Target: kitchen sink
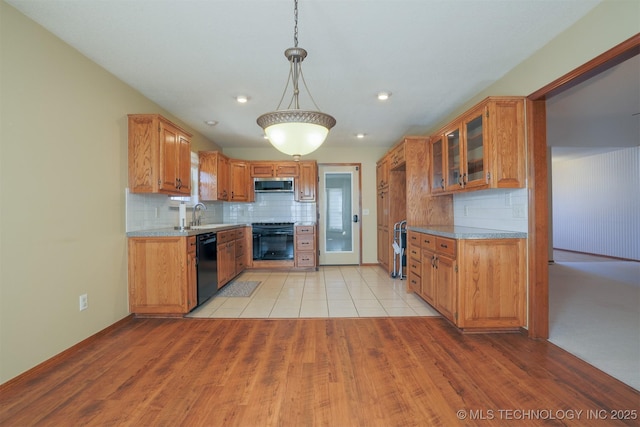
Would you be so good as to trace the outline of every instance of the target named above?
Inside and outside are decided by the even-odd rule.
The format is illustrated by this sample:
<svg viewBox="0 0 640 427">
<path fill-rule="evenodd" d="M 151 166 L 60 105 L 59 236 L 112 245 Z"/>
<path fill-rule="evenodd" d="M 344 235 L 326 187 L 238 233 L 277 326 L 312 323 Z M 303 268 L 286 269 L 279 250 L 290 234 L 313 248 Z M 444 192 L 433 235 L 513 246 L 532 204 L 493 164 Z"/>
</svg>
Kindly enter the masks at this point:
<svg viewBox="0 0 640 427">
<path fill-rule="evenodd" d="M 230 226 L 232 224 L 202 224 L 204 225 L 199 225 L 191 226 L 191 229 L 199 230 L 202 229 L 213 229 L 217 228 L 226 227 Z"/>
</svg>

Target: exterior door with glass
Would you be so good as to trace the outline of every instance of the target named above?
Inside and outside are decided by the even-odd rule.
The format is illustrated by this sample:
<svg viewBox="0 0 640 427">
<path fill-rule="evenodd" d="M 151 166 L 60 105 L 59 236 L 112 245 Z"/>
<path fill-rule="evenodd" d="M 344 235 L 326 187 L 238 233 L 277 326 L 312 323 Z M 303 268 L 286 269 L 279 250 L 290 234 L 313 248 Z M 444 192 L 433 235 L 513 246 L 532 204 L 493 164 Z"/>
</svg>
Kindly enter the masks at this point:
<svg viewBox="0 0 640 427">
<path fill-rule="evenodd" d="M 325 165 L 319 164 L 318 206 L 320 214 L 318 226 L 319 236 L 319 265 L 360 265 L 360 246 L 361 219 L 360 210 L 360 165 Z"/>
</svg>

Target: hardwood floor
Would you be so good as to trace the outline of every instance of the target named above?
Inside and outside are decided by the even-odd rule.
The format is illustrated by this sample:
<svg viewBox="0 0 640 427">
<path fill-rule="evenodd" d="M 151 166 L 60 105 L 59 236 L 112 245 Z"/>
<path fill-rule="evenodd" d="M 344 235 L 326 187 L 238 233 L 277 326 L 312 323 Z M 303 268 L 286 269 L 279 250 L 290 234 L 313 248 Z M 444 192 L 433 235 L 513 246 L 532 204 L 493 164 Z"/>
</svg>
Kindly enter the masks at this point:
<svg viewBox="0 0 640 427">
<path fill-rule="evenodd" d="M 374 426 L 487 425 L 639 425 L 640 393 L 607 375 L 548 342 L 532 340 L 521 334 L 461 335 L 442 318 L 416 317 L 400 318 L 243 320 L 237 319 L 133 319 L 34 376 L 28 375 L 0 386 L 0 426 L 59 426 L 78 425 L 101 426 Z M 634 418 L 622 421 L 611 419 L 616 415 Z"/>
</svg>

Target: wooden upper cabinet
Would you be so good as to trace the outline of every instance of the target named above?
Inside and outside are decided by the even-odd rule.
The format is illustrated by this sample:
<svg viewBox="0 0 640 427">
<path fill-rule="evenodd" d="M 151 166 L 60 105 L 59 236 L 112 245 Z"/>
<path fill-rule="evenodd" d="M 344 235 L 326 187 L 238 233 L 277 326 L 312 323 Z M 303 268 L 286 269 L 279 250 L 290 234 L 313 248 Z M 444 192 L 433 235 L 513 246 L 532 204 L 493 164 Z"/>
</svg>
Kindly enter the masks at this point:
<svg viewBox="0 0 640 427">
<path fill-rule="evenodd" d="M 478 187 L 485 187 L 488 185 L 487 164 L 485 144 L 486 119 L 487 111 L 486 106 L 469 115 L 463 122 L 463 127 L 465 138 L 465 142 L 463 156 L 464 161 L 463 168 L 463 184 L 465 188 Z"/>
<path fill-rule="evenodd" d="M 249 162 L 247 161 L 235 159 L 229 159 L 230 179 L 230 197 L 229 201 L 236 202 L 248 202 L 253 201 L 254 195 L 250 173 L 250 169 Z"/>
<path fill-rule="evenodd" d="M 299 177 L 299 162 L 292 161 L 294 162 L 280 162 L 276 163 L 275 170 L 275 177 Z"/>
<path fill-rule="evenodd" d="M 377 186 L 378 190 L 384 188 L 388 187 L 389 183 L 389 157 L 390 156 L 386 155 L 377 162 L 376 173 L 377 182 Z"/>
<path fill-rule="evenodd" d="M 437 135 L 432 138 L 430 146 L 431 168 L 431 192 L 434 193 L 443 192 L 445 188 L 444 161 L 444 135 Z"/>
<path fill-rule="evenodd" d="M 129 187 L 131 193 L 161 193 L 171 195 L 190 195 L 191 191 L 191 145 L 190 141 L 191 135 L 163 117 L 156 114 L 133 114 L 128 116 L 128 153 Z"/>
<path fill-rule="evenodd" d="M 458 125 L 454 125 L 445 131 L 442 141 L 443 141 L 444 165 L 444 191 L 454 191 L 462 187 L 463 183 L 462 160 L 462 144 L 460 126 Z"/>
<path fill-rule="evenodd" d="M 273 177 L 275 173 L 274 170 L 274 163 L 270 162 L 251 162 L 250 169 L 250 173 L 251 177 Z"/>
<path fill-rule="evenodd" d="M 202 151 L 198 153 L 199 157 L 199 198 L 203 201 L 228 201 L 230 196 L 230 191 L 229 186 L 230 180 L 229 159 L 221 153 L 217 151 Z"/>
<path fill-rule="evenodd" d="M 260 161 L 258 162 L 251 162 L 250 167 L 251 171 L 250 174 L 251 178 L 258 177 L 299 177 L 299 167 L 298 162 L 292 161 Z"/>
<path fill-rule="evenodd" d="M 441 130 L 432 138 L 431 147 L 432 177 L 432 193 L 448 193 L 489 188 L 524 188 L 526 184 L 525 167 L 525 128 L 524 99 L 520 97 L 489 97 Z"/>
<path fill-rule="evenodd" d="M 301 161 L 299 164 L 299 177 L 295 178 L 295 200 L 301 202 L 315 202 L 316 200 L 317 184 L 318 180 L 317 163 L 314 161 Z"/>
<path fill-rule="evenodd" d="M 390 154 L 389 159 L 389 168 L 392 170 L 397 169 L 401 169 L 405 166 L 406 162 L 405 151 L 405 144 L 406 143 L 402 142 L 393 149 Z"/>
<path fill-rule="evenodd" d="M 488 168 L 490 173 L 489 184 L 491 188 L 526 188 L 526 127 L 524 98 L 490 98 L 485 111 L 487 126 L 487 140 L 491 147 Z"/>
</svg>

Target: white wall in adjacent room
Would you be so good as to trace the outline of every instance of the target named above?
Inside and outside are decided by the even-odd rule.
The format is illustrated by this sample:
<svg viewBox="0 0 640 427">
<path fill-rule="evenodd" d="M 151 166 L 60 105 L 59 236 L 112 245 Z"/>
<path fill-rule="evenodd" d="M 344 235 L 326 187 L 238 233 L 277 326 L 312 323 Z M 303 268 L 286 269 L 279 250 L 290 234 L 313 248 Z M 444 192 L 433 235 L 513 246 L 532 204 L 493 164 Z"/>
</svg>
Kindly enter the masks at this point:
<svg viewBox="0 0 640 427">
<path fill-rule="evenodd" d="M 640 147 L 633 147 L 569 160 L 553 162 L 552 170 L 553 178 L 553 243 L 555 248 L 636 260 L 640 260 Z"/>
</svg>

